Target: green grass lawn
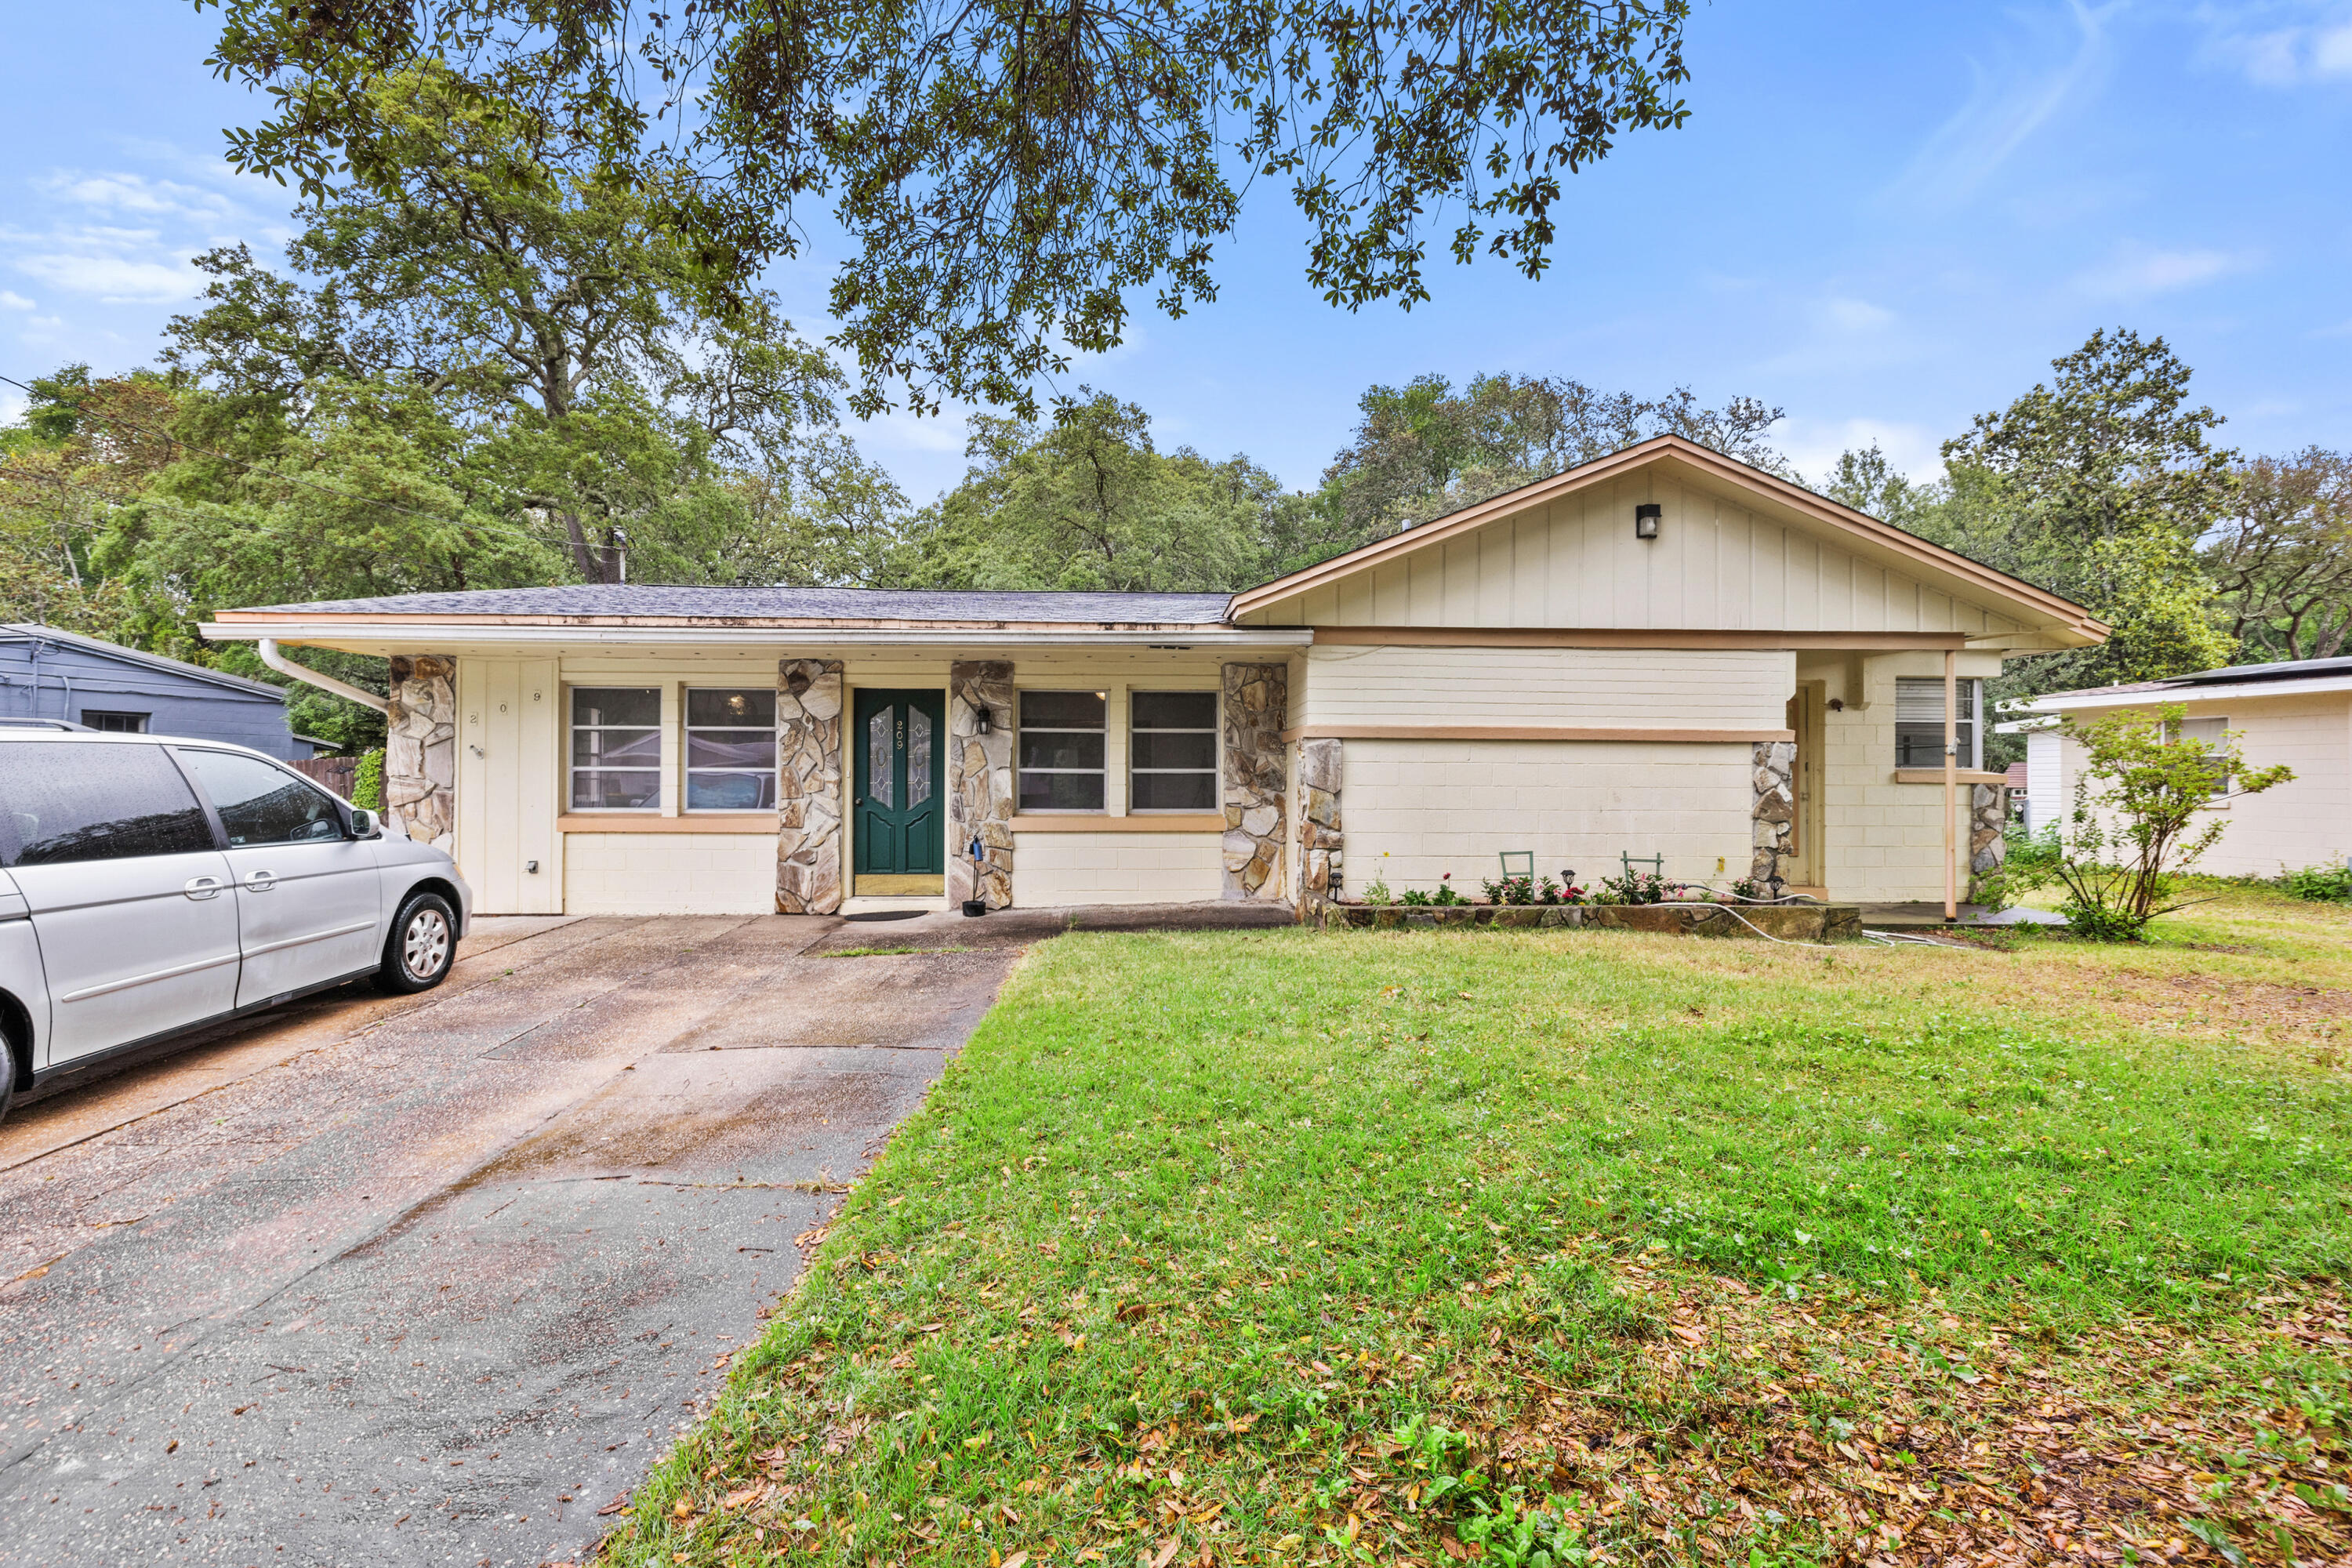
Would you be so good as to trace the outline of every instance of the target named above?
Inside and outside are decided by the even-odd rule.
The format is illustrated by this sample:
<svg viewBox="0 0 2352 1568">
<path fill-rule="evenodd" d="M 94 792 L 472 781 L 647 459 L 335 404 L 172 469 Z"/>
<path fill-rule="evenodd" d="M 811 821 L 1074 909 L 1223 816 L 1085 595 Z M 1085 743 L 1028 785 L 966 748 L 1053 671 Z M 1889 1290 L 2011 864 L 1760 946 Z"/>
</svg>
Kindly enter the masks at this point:
<svg viewBox="0 0 2352 1568">
<path fill-rule="evenodd" d="M 2352 1026 L 2352 912 L 2233 890 L 2127 949 L 2024 937 L 1986 949 L 1811 949 L 1596 932 L 1242 932 L 1061 937 L 1034 951 L 929 1100 L 853 1194 L 708 1422 L 666 1462 L 605 1547 L 606 1561 L 1183 1564 L 1367 1561 L 1863 1563 L 2005 1552 L 2020 1561 L 2331 1560 L 2352 1548 L 2344 1278 L 2352 1263 L 2352 1110 L 2342 1052 Z"/>
</svg>

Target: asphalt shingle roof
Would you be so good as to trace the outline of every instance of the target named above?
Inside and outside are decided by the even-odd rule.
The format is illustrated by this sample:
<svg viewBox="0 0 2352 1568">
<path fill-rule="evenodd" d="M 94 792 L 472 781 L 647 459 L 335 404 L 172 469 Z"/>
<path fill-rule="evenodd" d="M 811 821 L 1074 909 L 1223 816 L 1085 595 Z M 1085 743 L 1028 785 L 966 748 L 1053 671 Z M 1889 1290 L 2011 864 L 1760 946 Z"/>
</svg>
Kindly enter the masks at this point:
<svg viewBox="0 0 2352 1568">
<path fill-rule="evenodd" d="M 947 591 L 825 588 L 585 584 L 409 595 L 258 606 L 268 611 L 327 614 L 462 615 L 908 622 L 1217 625 L 1223 620 L 1231 595 L 1021 591 Z"/>
</svg>

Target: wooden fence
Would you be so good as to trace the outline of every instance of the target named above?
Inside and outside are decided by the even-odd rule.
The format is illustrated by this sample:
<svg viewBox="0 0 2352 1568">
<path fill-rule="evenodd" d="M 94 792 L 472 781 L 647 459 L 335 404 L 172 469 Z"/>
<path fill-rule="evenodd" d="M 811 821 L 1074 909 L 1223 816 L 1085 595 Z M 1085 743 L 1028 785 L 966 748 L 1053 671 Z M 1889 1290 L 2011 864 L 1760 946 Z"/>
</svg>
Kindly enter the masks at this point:
<svg viewBox="0 0 2352 1568">
<path fill-rule="evenodd" d="M 327 756 L 290 762 L 289 765 L 337 795 L 347 799 L 352 795 L 358 759 L 351 756 Z"/>
</svg>

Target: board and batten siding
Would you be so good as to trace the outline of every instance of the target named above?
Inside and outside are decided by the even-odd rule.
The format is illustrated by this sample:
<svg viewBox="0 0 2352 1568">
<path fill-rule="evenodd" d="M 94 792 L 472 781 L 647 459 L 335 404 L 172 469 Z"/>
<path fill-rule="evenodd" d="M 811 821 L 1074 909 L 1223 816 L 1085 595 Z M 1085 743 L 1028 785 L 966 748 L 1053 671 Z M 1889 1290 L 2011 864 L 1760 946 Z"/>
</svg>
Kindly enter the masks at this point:
<svg viewBox="0 0 2352 1568">
<path fill-rule="evenodd" d="M 1822 533 L 1764 516 L 1716 493 L 1650 474 L 1637 474 L 1549 501 L 1250 613 L 1248 622 L 1269 625 L 1709 629 L 2001 634 L 2023 630 L 2021 623 L 1947 594 L 1889 564 L 1871 561 Z M 1633 508 L 1648 500 L 1664 508 L 1659 536 L 1648 542 L 1633 537 Z"/>
<path fill-rule="evenodd" d="M 1504 725 L 1777 731 L 1784 726 L 1795 658 L 1786 650 L 1724 650 L 1318 646 L 1307 651 L 1302 692 L 1294 694 L 1292 723 L 1311 730 L 1318 726 Z"/>
<path fill-rule="evenodd" d="M 564 912 L 562 848 L 555 827 L 562 793 L 562 703 L 557 660 L 460 658 L 457 662 L 457 723 L 455 856 L 483 914 L 542 914 Z"/>
</svg>

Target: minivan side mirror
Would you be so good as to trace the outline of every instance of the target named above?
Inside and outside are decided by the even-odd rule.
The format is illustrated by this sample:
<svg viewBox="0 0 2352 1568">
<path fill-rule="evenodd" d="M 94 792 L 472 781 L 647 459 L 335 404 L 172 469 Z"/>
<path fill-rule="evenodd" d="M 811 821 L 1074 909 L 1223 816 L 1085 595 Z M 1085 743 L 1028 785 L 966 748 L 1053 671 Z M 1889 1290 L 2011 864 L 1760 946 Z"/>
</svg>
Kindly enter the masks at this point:
<svg viewBox="0 0 2352 1568">
<path fill-rule="evenodd" d="M 382 824 L 375 814 L 363 808 L 354 808 L 350 811 L 349 836 L 355 839 L 373 839 L 383 837 Z"/>
</svg>

